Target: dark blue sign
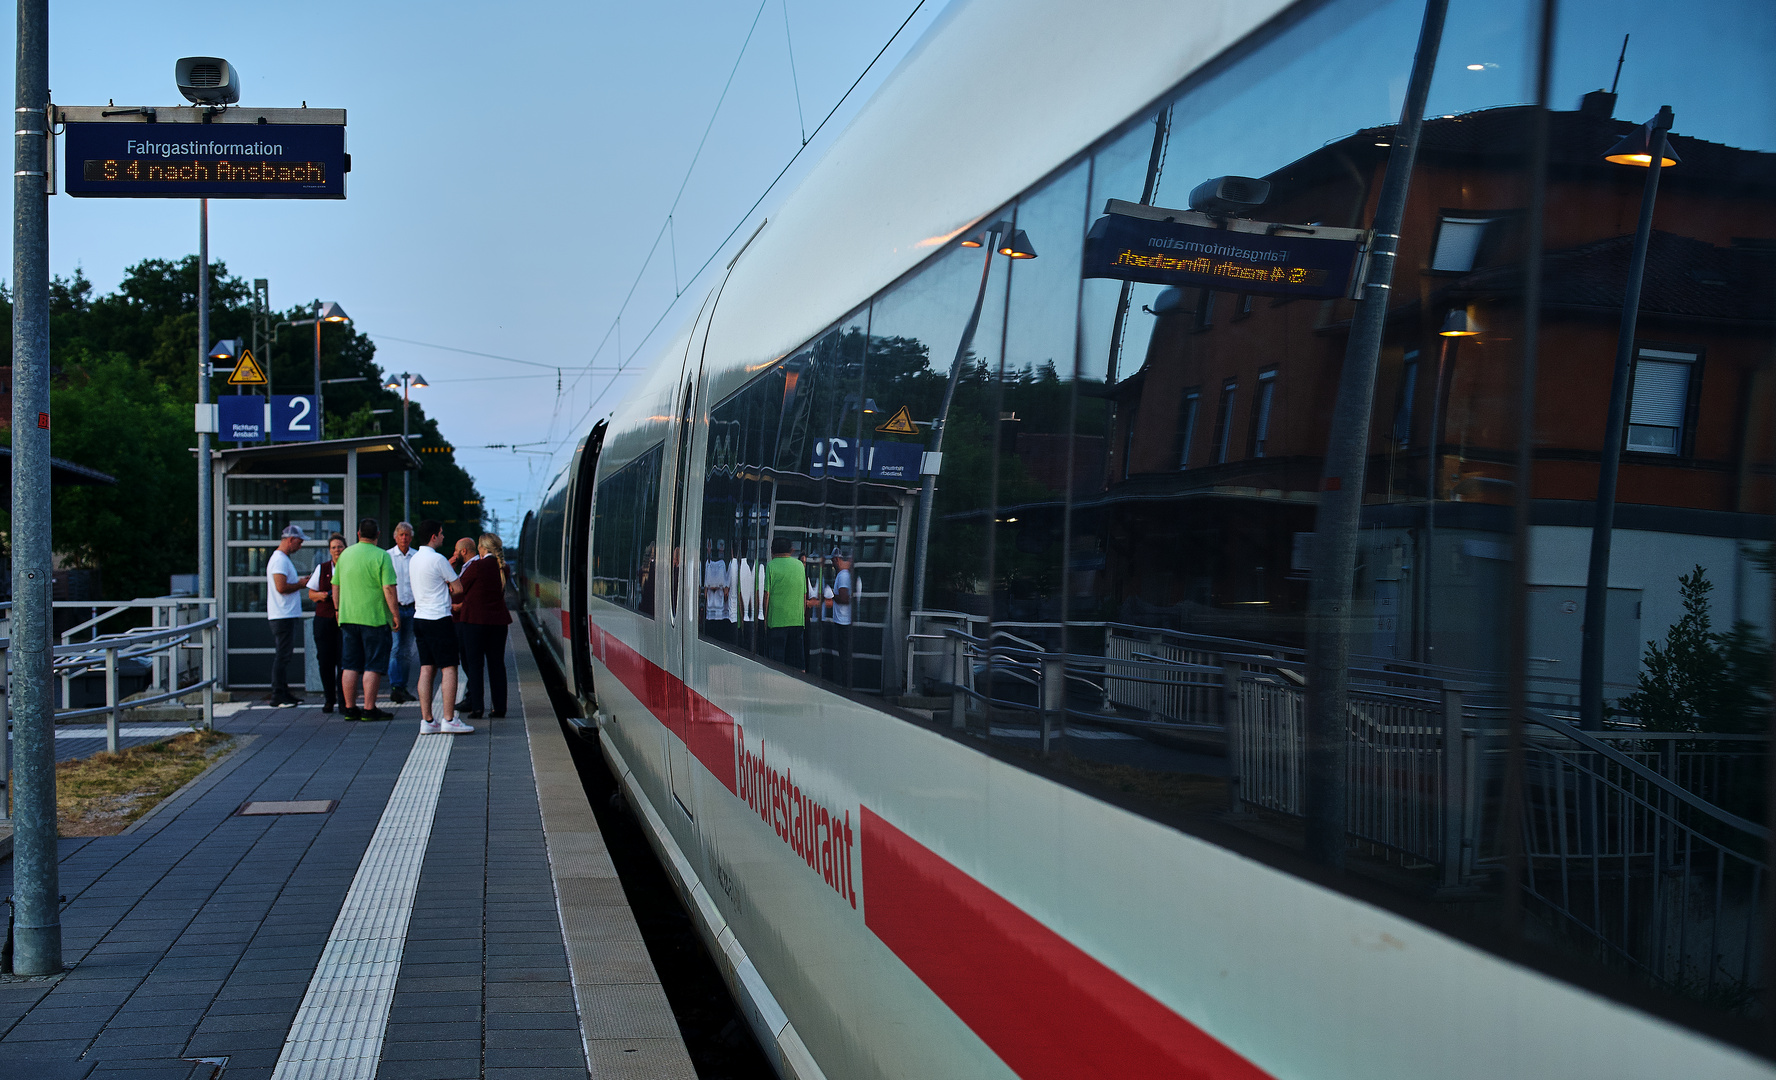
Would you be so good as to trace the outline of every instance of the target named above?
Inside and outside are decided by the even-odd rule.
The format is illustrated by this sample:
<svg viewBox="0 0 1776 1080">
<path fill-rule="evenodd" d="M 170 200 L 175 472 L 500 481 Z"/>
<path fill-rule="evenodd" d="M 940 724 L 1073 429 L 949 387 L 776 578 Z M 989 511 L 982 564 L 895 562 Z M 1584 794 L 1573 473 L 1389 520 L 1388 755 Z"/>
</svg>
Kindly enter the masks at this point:
<svg viewBox="0 0 1776 1080">
<path fill-rule="evenodd" d="M 916 483 L 920 482 L 920 468 L 924 448 L 922 444 L 914 443 L 858 441 L 844 438 L 818 440 L 814 445 L 809 475 L 816 478 L 829 477 L 837 478 L 858 476 L 860 460 L 865 479 Z"/>
<path fill-rule="evenodd" d="M 213 124 L 114 122 L 70 122 L 65 125 L 65 188 L 70 195 L 88 197 L 345 198 L 345 174 L 349 167 L 343 124 Z"/>
<path fill-rule="evenodd" d="M 1231 292 L 1267 295 L 1334 298 L 1346 296 L 1361 247 L 1357 241 L 1291 235 L 1285 230 L 1273 235 L 1226 230 L 1108 213 L 1093 224 L 1086 242 L 1083 276 L 1169 285 L 1198 286 Z"/>
<path fill-rule="evenodd" d="M 271 440 L 276 441 L 318 441 L 320 437 L 320 420 L 313 395 L 273 395 L 271 399 Z"/>
<path fill-rule="evenodd" d="M 218 438 L 223 441 L 263 441 L 267 438 L 266 425 L 266 400 L 261 396 L 250 394 L 246 395 L 225 395 L 218 398 L 219 416 L 219 429 Z"/>
</svg>

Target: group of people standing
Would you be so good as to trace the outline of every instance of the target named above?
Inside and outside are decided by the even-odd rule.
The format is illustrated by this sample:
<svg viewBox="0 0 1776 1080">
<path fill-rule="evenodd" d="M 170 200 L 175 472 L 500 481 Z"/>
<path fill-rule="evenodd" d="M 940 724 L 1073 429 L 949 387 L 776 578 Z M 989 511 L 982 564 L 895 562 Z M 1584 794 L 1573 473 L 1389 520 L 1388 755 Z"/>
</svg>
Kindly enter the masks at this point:
<svg viewBox="0 0 1776 1080">
<path fill-rule="evenodd" d="M 357 543 L 348 545 L 340 533 L 329 537 L 329 555 L 303 580 L 290 557 L 308 538 L 298 525 L 287 526 L 268 566 L 268 612 L 275 649 L 271 703 L 281 706 L 303 703 L 289 691 L 286 672 L 300 626 L 302 590 L 315 604 L 314 637 L 323 690 L 323 713 L 332 713 L 336 705 L 347 720 L 372 721 L 393 718 L 375 703 L 386 673 L 394 704 L 419 700 L 422 733 L 462 734 L 475 730 L 459 718 L 504 717 L 507 707 L 506 639 L 511 618 L 505 603 L 507 572 L 500 539 L 493 533 L 459 540 L 451 557 L 443 556 L 444 526 L 437 520 L 397 524 L 391 549 L 379 547 L 380 523 L 369 517 L 359 521 Z M 465 695 L 457 699 L 459 664 L 464 671 Z M 434 690 L 442 695 L 434 716 Z M 417 666 L 416 687 L 407 686 Z"/>
<path fill-rule="evenodd" d="M 726 560 L 720 547 L 712 548 L 703 568 L 705 634 L 764 654 L 770 659 L 851 687 L 853 679 L 853 648 L 854 598 L 861 590 L 847 552 L 839 550 L 824 559 L 818 554 L 800 555 L 786 536 L 773 539 L 770 561 L 756 567 L 742 556 Z"/>
</svg>

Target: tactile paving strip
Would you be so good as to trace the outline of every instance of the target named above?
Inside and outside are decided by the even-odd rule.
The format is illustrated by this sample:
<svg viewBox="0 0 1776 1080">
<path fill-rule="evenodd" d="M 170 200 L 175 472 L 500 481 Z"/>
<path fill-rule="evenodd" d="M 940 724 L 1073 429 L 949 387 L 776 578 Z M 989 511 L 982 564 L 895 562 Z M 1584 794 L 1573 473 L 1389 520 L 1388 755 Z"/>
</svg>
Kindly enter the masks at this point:
<svg viewBox="0 0 1776 1080">
<path fill-rule="evenodd" d="M 420 735 L 408 757 L 358 869 L 280 1054 L 272 1080 L 370 1080 L 376 1073 L 417 886 L 453 738 Z"/>
</svg>

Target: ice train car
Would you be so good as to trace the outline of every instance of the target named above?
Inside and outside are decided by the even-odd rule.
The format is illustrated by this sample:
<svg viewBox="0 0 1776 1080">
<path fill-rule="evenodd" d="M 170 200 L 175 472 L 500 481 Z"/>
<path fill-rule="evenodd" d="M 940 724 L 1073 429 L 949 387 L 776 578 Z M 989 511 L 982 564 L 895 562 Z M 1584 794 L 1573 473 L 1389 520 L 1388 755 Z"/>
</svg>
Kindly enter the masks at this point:
<svg viewBox="0 0 1776 1080">
<path fill-rule="evenodd" d="M 1229 816 L 1225 657 L 1263 647 L 1282 669 L 1299 643 L 1315 492 L 1354 286 L 1426 8 L 1423 0 L 955 1 L 726 268 L 613 411 L 586 432 L 523 527 L 525 614 L 567 683 L 762 1044 L 783 1077 L 861 1080 L 950 1077 L 1745 1077 L 1773 1075 L 1732 1012 L 1563 947 L 1556 901 L 1529 911 L 1533 945 L 1507 951 L 1483 924 L 1497 872 L 1484 830 L 1455 863 L 1437 863 L 1412 836 L 1359 832 L 1350 873 L 1321 872 L 1298 856 L 1287 798 Z M 1376 476 L 1411 467 L 1432 413 L 1468 452 L 1486 439 L 1492 373 L 1516 363 L 1507 336 L 1462 338 L 1447 404 L 1405 368 L 1435 355 L 1445 308 L 1496 331 L 1511 325 L 1508 268 L 1521 252 L 1537 5 L 1451 4 L 1400 246 L 1376 421 Z M 1658 42 L 1660 71 L 1737 18 L 1770 30 L 1770 10 L 1703 0 L 1676 13 L 1621 14 L 1606 0 L 1562 2 L 1551 115 L 1561 147 L 1628 136 L 1662 99 L 1634 99 L 1632 53 L 1620 109 L 1585 92 L 1607 77 L 1581 38 Z M 1688 176 L 1673 166 L 1670 229 L 1709 201 L 1744 200 L 1735 229 L 1772 235 L 1767 188 L 1708 184 L 1710 161 L 1769 162 L 1763 127 L 1724 122 L 1768 60 L 1735 51 L 1693 58 L 1719 78 L 1687 80 L 1677 114 Z M 1448 617 L 1508 608 L 1482 512 L 1509 511 L 1476 451 L 1440 521 L 1465 600 L 1434 604 Z M 1596 192 L 1549 214 L 1548 247 L 1587 250 L 1582 205 L 1639 197 L 1639 175 L 1602 161 L 1561 166 L 1548 182 Z M 1376 510 L 1359 587 L 1408 603 L 1412 525 Z M 1430 638 L 1484 672 L 1489 628 Z M 1358 649 L 1403 656 L 1412 636 L 1375 621 Z M 778 540 L 791 547 L 775 598 L 763 588 Z M 1750 938 L 1724 938 L 1708 971 L 1753 950 Z M 1288 694 L 1287 670 L 1236 691 Z M 1595 226 L 1605 238 L 1633 231 L 1632 211 Z M 1550 255 L 1548 296 L 1570 264 Z M 1486 818 L 1478 787 L 1461 814 Z"/>
</svg>

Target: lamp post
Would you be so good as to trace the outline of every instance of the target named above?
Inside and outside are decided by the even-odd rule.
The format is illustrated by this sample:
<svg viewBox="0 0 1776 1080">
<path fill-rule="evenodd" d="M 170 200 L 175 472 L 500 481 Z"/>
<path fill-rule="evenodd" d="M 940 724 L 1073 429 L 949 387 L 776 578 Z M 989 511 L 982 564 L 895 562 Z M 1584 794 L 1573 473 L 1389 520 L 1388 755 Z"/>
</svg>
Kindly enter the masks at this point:
<svg viewBox="0 0 1776 1080">
<path fill-rule="evenodd" d="M 402 438 L 405 443 L 409 433 L 408 408 L 411 389 L 427 388 L 429 385 L 422 375 L 405 372 L 398 375 L 391 374 L 383 385 L 384 389 L 392 390 L 401 389 L 403 399 L 402 416 Z M 403 519 L 411 521 L 410 504 L 410 486 L 411 470 L 403 471 Z"/>
<path fill-rule="evenodd" d="M 948 415 L 959 380 L 963 364 L 978 326 L 991 267 L 991 256 L 996 252 L 1010 259 L 1036 258 L 1036 254 L 1025 232 L 1014 228 L 1010 221 L 998 220 L 982 232 L 963 241 L 961 247 L 986 248 L 977 296 L 957 348 L 939 414 L 934 425 L 929 455 L 921 467 L 920 515 L 914 580 L 913 611 L 922 610 L 925 605 L 929 537 L 934 507 L 935 479 L 941 464 L 941 454 Z M 1010 236 L 1002 245 L 999 241 L 1001 236 Z"/>
<path fill-rule="evenodd" d="M 306 319 L 280 321 L 273 327 L 272 335 L 275 340 L 276 331 L 285 326 L 314 326 L 313 349 L 313 378 L 316 422 L 324 422 L 319 419 L 322 415 L 321 345 L 321 325 L 328 322 L 347 323 L 352 321 L 337 302 L 315 300 L 313 304 L 314 317 Z"/>
<path fill-rule="evenodd" d="M 1432 404 L 1428 448 L 1425 539 L 1419 560 L 1418 585 L 1418 622 L 1420 637 L 1419 659 L 1421 663 L 1430 663 L 1433 651 L 1429 624 L 1430 602 L 1430 579 L 1434 547 L 1436 506 L 1440 495 L 1443 404 L 1446 384 L 1446 374 L 1452 365 L 1455 339 L 1479 335 L 1482 329 L 1466 308 L 1449 311 L 1438 333 L 1441 339 Z"/>
<path fill-rule="evenodd" d="M 1635 350 L 1634 346 L 1641 292 L 1661 168 L 1678 164 L 1679 158 L 1670 150 L 1666 139 L 1675 119 L 1671 108 L 1664 105 L 1652 120 L 1610 149 L 1603 157 L 1611 163 L 1645 167 L 1647 171 L 1626 282 L 1600 465 L 1588 566 L 1583 620 L 1580 683 L 1580 727 L 1600 731 L 1603 723 L 1603 675 L 1608 579 L 1618 478 Z"/>
</svg>

